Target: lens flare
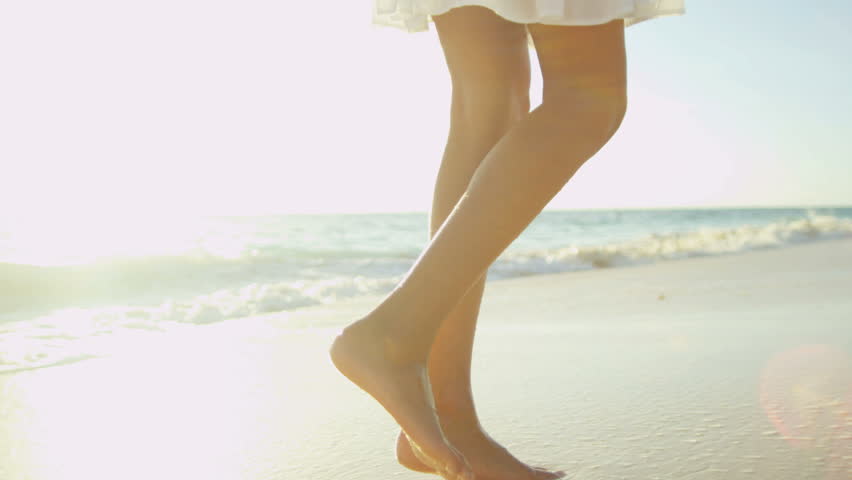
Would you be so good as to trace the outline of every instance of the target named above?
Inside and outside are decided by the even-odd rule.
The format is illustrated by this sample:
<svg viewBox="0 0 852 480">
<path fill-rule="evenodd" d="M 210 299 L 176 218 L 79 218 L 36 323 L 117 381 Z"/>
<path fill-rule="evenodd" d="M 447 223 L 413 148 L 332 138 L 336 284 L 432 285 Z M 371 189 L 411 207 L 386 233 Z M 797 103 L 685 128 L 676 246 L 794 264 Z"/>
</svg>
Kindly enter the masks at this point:
<svg viewBox="0 0 852 480">
<path fill-rule="evenodd" d="M 779 353 L 768 361 L 762 374 L 760 392 L 761 404 L 769 419 L 778 431 L 794 448 L 809 451 L 813 457 L 822 458 L 829 478 L 847 478 L 852 471 L 852 382 L 852 362 L 849 355 L 839 348 L 828 345 L 804 345 Z"/>
</svg>

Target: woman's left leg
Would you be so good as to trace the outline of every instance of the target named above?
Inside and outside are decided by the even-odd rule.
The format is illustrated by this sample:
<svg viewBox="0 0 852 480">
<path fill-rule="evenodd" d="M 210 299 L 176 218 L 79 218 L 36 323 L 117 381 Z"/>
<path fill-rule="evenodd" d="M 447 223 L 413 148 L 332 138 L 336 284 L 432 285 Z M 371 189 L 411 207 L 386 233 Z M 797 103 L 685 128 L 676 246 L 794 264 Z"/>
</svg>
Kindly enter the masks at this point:
<svg viewBox="0 0 852 480">
<path fill-rule="evenodd" d="M 453 85 L 449 136 L 436 182 L 430 219 L 430 236 L 434 236 L 466 189 L 476 169 L 486 155 L 509 129 L 529 113 L 530 65 L 525 26 L 509 22 L 487 9 L 479 7 L 460 7 L 433 18 L 441 42 Z M 469 290 L 441 326 L 430 351 L 428 369 L 437 411 L 443 429 L 451 443 L 463 452 L 476 473 L 491 478 L 526 478 L 553 479 L 559 475 L 541 470 L 534 470 L 515 458 L 484 431 L 477 416 L 471 389 L 471 358 L 478 313 L 484 289 L 484 277 Z M 414 471 L 429 472 L 433 471 L 416 458 L 405 435 L 401 431 L 397 440 L 397 457 L 401 464 Z"/>
<path fill-rule="evenodd" d="M 542 68 L 544 91 L 542 104 L 510 129 L 486 155 L 461 199 L 402 282 L 369 314 L 345 328 L 331 346 L 330 357 L 340 372 L 372 396 L 393 416 L 416 446 L 420 458 L 448 479 L 475 477 L 464 456 L 445 439 L 436 413 L 426 366 L 432 344 L 444 320 L 503 250 L 519 235 L 584 162 L 600 149 L 620 125 L 626 102 L 623 33 L 623 22 L 585 27 L 557 27 L 528 24 Z"/>
</svg>

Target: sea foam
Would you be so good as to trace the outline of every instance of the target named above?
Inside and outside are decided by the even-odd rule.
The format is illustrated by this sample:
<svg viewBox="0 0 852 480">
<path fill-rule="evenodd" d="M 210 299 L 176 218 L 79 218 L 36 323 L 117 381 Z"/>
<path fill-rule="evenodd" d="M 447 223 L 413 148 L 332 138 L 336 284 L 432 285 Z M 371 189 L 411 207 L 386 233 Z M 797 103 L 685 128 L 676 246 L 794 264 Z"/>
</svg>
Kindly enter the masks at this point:
<svg viewBox="0 0 852 480">
<path fill-rule="evenodd" d="M 152 264 L 137 261 L 118 265 L 55 269 L 15 266 L 4 271 L 0 264 L 0 279 L 9 293 L 18 280 L 18 305 L 0 312 L 0 373 L 38 367 L 102 355 L 143 344 L 145 339 L 179 329 L 336 302 L 363 295 L 380 295 L 390 291 L 415 261 L 417 252 L 391 255 L 337 252 L 331 255 L 259 258 L 255 255 L 240 259 L 160 259 Z M 508 251 L 490 268 L 488 280 L 593 269 L 625 267 L 691 257 L 721 255 L 838 238 L 852 238 L 852 219 L 810 212 L 805 215 L 758 225 L 746 224 L 728 228 L 701 228 L 652 234 L 618 242 Z M 110 302 L 108 298 L 88 296 L 83 280 L 94 282 L 97 293 L 110 282 L 124 282 L 125 289 L 145 291 L 145 295 Z M 45 302 L 44 291 L 74 293 L 78 298 L 61 298 L 50 308 L 26 308 L 27 302 Z M 114 298 L 122 299 L 117 286 L 109 291 Z"/>
<path fill-rule="evenodd" d="M 492 278 L 505 278 L 517 276 L 636 265 L 676 259 L 743 252 L 757 249 L 774 248 L 812 241 L 852 237 L 852 220 L 830 216 L 811 215 L 805 218 L 776 222 L 760 226 L 748 225 L 727 229 L 703 228 L 695 231 L 655 234 L 630 241 L 604 245 L 572 246 L 561 248 L 505 254 L 492 268 Z"/>
</svg>

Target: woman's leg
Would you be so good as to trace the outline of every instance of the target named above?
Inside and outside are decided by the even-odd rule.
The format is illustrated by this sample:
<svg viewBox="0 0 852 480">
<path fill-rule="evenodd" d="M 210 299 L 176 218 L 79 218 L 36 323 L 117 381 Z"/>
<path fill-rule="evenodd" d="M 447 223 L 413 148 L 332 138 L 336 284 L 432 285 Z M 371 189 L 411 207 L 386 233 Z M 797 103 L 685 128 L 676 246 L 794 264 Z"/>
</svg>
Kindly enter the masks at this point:
<svg viewBox="0 0 852 480">
<path fill-rule="evenodd" d="M 383 302 L 365 317 L 346 328 L 335 341 L 330 355 L 340 371 L 381 403 L 407 433 L 419 458 L 447 478 L 461 478 L 471 473 L 462 456 L 445 440 L 436 414 L 426 370 L 428 356 L 442 323 L 495 259 L 514 240 L 585 161 L 600 149 L 617 129 L 625 109 L 625 69 L 622 21 L 615 21 L 605 25 L 582 27 L 529 26 L 545 77 L 543 104 L 513 126 L 487 154 L 464 194 L 404 280 Z"/>
<path fill-rule="evenodd" d="M 430 236 L 434 237 L 466 190 L 477 168 L 494 145 L 519 121 L 529 114 L 530 63 L 524 25 L 509 22 L 488 9 L 480 7 L 462 7 L 434 17 L 435 26 L 441 42 L 453 86 L 450 131 L 436 183 L 430 219 Z M 448 415 L 475 417 L 470 388 L 470 366 L 475 326 L 484 287 L 484 275 L 454 307 L 440 327 L 430 351 L 428 368 L 437 407 Z"/>
<path fill-rule="evenodd" d="M 465 191 L 476 169 L 488 152 L 511 127 L 529 113 L 530 62 L 524 25 L 509 22 L 488 9 L 477 7 L 453 9 L 434 18 L 453 84 L 450 131 L 436 183 L 430 220 L 430 235 L 434 235 Z M 456 306 L 441 326 L 430 351 L 428 369 L 437 411 L 442 427 L 450 442 L 462 451 L 476 473 L 491 478 L 507 478 L 521 480 L 537 473 L 539 479 L 551 479 L 559 476 L 542 470 L 535 471 L 518 460 L 485 433 L 479 423 L 472 395 L 470 370 L 474 336 L 484 285 L 482 277 Z M 397 456 L 401 464 L 415 471 L 431 472 L 430 468 L 416 458 L 405 435 L 400 432 L 397 442 Z"/>
</svg>

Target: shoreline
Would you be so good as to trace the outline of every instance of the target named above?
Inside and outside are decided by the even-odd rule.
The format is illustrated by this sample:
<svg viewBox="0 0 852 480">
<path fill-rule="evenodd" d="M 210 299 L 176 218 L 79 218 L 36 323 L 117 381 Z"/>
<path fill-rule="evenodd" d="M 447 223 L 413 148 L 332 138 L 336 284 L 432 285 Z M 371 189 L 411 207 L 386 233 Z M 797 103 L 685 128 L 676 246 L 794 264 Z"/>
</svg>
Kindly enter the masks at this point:
<svg viewBox="0 0 852 480">
<path fill-rule="evenodd" d="M 502 280 L 487 287 L 474 353 L 473 387 L 484 427 L 524 462 L 568 471 L 568 479 L 590 480 L 641 478 L 706 480 L 767 478 L 797 480 L 804 478 L 844 480 L 852 470 L 852 310 L 852 240 L 836 240 L 787 248 L 679 260 L 647 265 Z M 265 480 L 270 478 L 353 479 L 392 478 L 402 480 L 427 478 L 399 467 L 392 456 L 396 425 L 373 400 L 343 379 L 331 366 L 325 351 L 336 330 L 374 306 L 377 296 L 296 311 L 231 321 L 166 335 L 155 347 L 142 345 L 116 356 L 0 376 L 0 478 L 51 480 L 124 478 L 182 480 L 188 478 Z"/>
</svg>

